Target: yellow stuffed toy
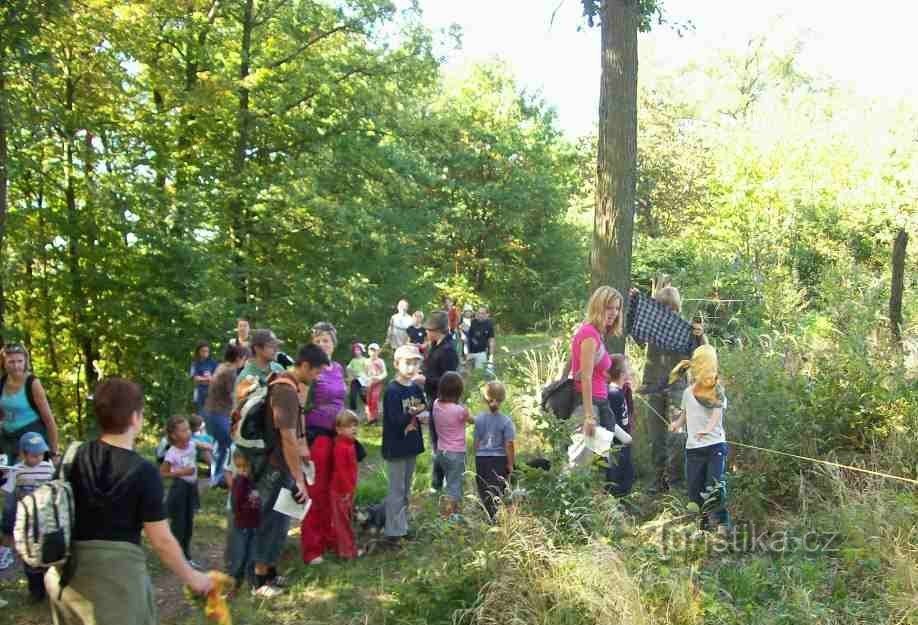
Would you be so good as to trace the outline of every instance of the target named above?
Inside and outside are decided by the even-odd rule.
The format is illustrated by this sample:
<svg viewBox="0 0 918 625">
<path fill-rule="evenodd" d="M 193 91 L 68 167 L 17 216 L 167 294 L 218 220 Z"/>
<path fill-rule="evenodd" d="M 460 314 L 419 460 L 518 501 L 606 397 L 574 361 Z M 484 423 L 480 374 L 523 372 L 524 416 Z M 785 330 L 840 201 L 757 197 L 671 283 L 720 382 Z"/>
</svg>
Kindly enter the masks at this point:
<svg viewBox="0 0 918 625">
<path fill-rule="evenodd" d="M 702 345 L 695 349 L 690 360 L 683 360 L 676 365 L 670 375 L 668 383 L 672 384 L 688 371 L 693 382 L 693 395 L 704 407 L 715 408 L 723 407 L 723 401 L 724 395 L 723 390 L 719 384 L 718 361 L 716 350 L 710 345 Z"/>
</svg>

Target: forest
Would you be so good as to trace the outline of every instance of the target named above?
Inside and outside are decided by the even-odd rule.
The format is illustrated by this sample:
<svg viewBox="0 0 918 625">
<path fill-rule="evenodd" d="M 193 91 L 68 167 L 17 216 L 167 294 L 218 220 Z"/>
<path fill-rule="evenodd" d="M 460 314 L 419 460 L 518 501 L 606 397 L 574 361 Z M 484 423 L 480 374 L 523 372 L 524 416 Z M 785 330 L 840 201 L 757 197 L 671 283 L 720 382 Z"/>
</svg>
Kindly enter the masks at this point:
<svg viewBox="0 0 918 625">
<path fill-rule="evenodd" d="M 344 362 L 350 338 L 381 341 L 400 297 L 426 313 L 444 300 L 488 306 L 506 346 L 494 359 L 530 454 L 561 458 L 567 430 L 537 409 L 537 390 L 552 377 L 590 293 L 601 131 L 572 139 L 561 130 L 553 104 L 523 86 L 500 59 L 447 74 L 442 50 L 462 47 L 462 32 L 428 30 L 417 7 L 399 8 L 387 0 L 133 0 L 7 0 L 0 5 L 0 336 L 27 346 L 65 439 L 89 437 L 94 430 L 90 400 L 97 381 L 115 373 L 144 384 L 149 419 L 158 427 L 171 414 L 190 410 L 192 390 L 188 369 L 197 340 L 220 348 L 232 337 L 238 316 L 272 329 L 291 346 L 307 340 L 312 323 L 325 319 L 337 325 Z M 686 316 L 703 315 L 733 403 L 727 426 L 731 439 L 918 480 L 918 106 L 915 101 L 869 98 L 800 66 L 806 38 L 778 36 L 773 28 L 750 40 L 744 51 L 718 52 L 671 70 L 642 55 L 637 90 L 637 146 L 630 284 L 647 292 L 664 273 L 681 289 Z M 582 478 L 562 473 L 528 483 L 533 510 L 492 529 L 463 528 L 455 550 L 447 531 L 431 519 L 426 556 L 399 569 L 396 589 L 333 605 L 319 590 L 352 596 L 363 583 L 379 584 L 381 563 L 362 563 L 358 572 L 302 572 L 306 606 L 315 601 L 321 622 L 478 623 L 918 623 L 918 503 L 913 485 L 741 449 L 730 459 L 734 516 L 771 528 L 832 531 L 842 546 L 833 554 L 730 554 L 718 567 L 694 548 L 658 554 L 650 545 L 661 523 L 679 524 L 685 502 L 639 497 L 624 511 L 598 496 Z M 249 606 L 251 622 L 299 622 L 280 608 Z M 361 485 L 364 504 L 386 490 L 379 470 Z M 514 592 L 521 593 L 514 620 L 502 620 Z M 640 372 L 642 350 L 629 343 L 634 370 Z M 646 471 L 649 452 L 638 450 L 638 472 Z M 894 246 L 902 259 L 898 282 L 894 276 Z"/>
</svg>

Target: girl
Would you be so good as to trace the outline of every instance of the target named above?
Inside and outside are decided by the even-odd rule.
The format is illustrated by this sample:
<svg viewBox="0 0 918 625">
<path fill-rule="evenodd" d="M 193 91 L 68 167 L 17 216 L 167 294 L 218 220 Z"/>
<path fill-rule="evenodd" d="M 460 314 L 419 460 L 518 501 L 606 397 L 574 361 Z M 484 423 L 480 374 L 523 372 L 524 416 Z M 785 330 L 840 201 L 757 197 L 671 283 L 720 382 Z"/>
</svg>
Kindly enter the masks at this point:
<svg viewBox="0 0 918 625">
<path fill-rule="evenodd" d="M 183 416 L 173 416 L 167 421 L 166 432 L 170 446 L 166 452 L 160 470 L 162 476 L 173 478 L 166 501 L 171 531 L 180 545 L 185 557 L 195 569 L 201 567 L 190 558 L 190 546 L 193 530 L 193 516 L 199 505 L 197 483 L 197 449 L 192 440 L 192 432 L 187 418 Z"/>
<path fill-rule="evenodd" d="M 243 453 L 235 453 L 233 457 L 234 470 L 231 491 L 231 501 L 233 517 L 229 547 L 229 572 L 235 578 L 237 592 L 246 578 L 253 579 L 254 571 L 253 564 L 255 535 L 260 523 L 261 500 L 251 478 L 249 464 Z"/>
<path fill-rule="evenodd" d="M 352 514 L 355 492 L 358 479 L 358 468 L 355 444 L 355 439 L 358 421 L 357 416 L 349 410 L 343 410 L 336 416 L 336 434 L 333 453 L 333 470 L 330 483 L 331 525 L 335 540 L 334 551 L 342 559 L 353 559 L 360 556 L 364 553 L 356 548 L 352 521 Z"/>
<path fill-rule="evenodd" d="M 614 423 L 603 423 L 602 426 L 613 431 L 616 425 L 629 434 L 633 432 L 633 424 L 631 408 L 628 399 L 628 394 L 631 390 L 626 385 L 629 378 L 629 364 L 626 356 L 622 354 L 614 354 L 611 358 L 611 364 L 608 372 L 609 378 L 608 392 L 607 396 L 611 411 L 615 419 Z M 632 461 L 631 447 L 630 443 L 617 447 L 617 452 L 610 448 L 609 462 L 606 474 L 607 483 L 606 488 L 609 493 L 618 496 L 627 495 L 631 490 L 634 480 L 634 469 Z M 619 445 L 617 436 L 614 445 Z M 612 456 L 617 455 L 617 459 Z"/>
<path fill-rule="evenodd" d="M 717 353 L 711 345 L 703 345 L 694 350 L 691 360 L 682 361 L 672 371 L 670 382 L 674 382 L 688 369 L 693 383 L 683 391 L 680 416 L 670 424 L 670 432 L 687 431 L 685 451 L 686 479 L 689 499 L 697 504 L 702 513 L 700 526 L 701 530 L 715 529 L 720 533 L 726 533 L 729 526 L 729 518 L 726 508 L 726 488 L 724 477 L 727 452 L 723 416 L 727 401 L 719 382 Z"/>
<path fill-rule="evenodd" d="M 387 375 L 386 365 L 383 359 L 379 357 L 380 347 L 377 343 L 371 343 L 368 348 L 369 354 L 369 360 L 366 371 L 369 384 L 367 391 L 367 423 L 374 423 L 378 420 L 380 399 Z"/>
<path fill-rule="evenodd" d="M 479 497 L 490 519 L 494 519 L 497 508 L 497 503 L 506 489 L 512 472 L 515 459 L 515 427 L 510 417 L 500 412 L 501 403 L 505 400 L 506 392 L 503 384 L 497 381 L 487 382 L 481 393 L 489 409 L 475 417 L 474 439 L 476 472 L 476 480 Z"/>
<path fill-rule="evenodd" d="M 190 373 L 195 385 L 193 398 L 195 406 L 196 414 L 202 415 L 207 398 L 212 377 L 219 364 L 210 357 L 210 347 L 209 343 L 205 341 L 201 341 L 196 346 L 194 354 L 194 359 L 190 368 Z"/>
<path fill-rule="evenodd" d="M 346 368 L 347 377 L 349 381 L 349 408 L 356 412 L 358 408 L 358 398 L 365 403 L 367 399 L 367 394 L 366 389 L 368 385 L 367 370 L 369 359 L 365 356 L 363 343 L 355 342 L 351 346 L 352 358 Z"/>
<path fill-rule="evenodd" d="M 19 440 L 27 432 L 34 431 L 40 433 L 46 439 L 52 459 L 58 457 L 58 430 L 45 391 L 39 379 L 31 374 L 29 354 L 23 346 L 18 344 L 8 344 L 2 349 L 3 374 L 0 378 L 0 409 L 5 417 L 0 428 L 0 454 L 5 454 L 10 461 L 17 457 Z"/>
<path fill-rule="evenodd" d="M 459 403 L 464 389 L 462 377 L 454 371 L 446 372 L 439 380 L 438 399 L 434 402 L 432 414 L 437 434 L 437 446 L 434 462 L 444 474 L 445 482 L 446 504 L 443 511 L 444 518 L 455 518 L 458 513 L 462 496 L 466 459 L 465 425 L 474 423 L 467 408 Z"/>
</svg>

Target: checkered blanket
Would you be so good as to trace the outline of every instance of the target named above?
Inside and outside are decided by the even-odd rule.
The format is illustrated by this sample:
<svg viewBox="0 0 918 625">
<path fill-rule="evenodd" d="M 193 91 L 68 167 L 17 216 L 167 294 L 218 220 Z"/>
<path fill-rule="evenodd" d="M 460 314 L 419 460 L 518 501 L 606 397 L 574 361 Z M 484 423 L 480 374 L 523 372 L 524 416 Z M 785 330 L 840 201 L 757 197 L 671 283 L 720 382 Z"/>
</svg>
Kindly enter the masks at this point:
<svg viewBox="0 0 918 625">
<path fill-rule="evenodd" d="M 629 308 L 626 323 L 626 330 L 636 342 L 642 345 L 649 343 L 654 345 L 664 351 L 691 354 L 694 346 L 692 338 L 692 326 L 668 307 L 640 293 L 636 293 L 630 297 Z"/>
</svg>

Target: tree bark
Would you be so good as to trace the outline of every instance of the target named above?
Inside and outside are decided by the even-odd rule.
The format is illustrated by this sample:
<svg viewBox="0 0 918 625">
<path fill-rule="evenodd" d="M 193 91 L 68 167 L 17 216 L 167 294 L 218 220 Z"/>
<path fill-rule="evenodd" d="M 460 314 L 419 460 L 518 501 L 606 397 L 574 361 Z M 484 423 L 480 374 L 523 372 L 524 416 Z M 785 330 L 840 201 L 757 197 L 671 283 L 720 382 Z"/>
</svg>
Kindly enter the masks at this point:
<svg viewBox="0 0 918 625">
<path fill-rule="evenodd" d="M 229 208 L 232 227 L 231 239 L 233 247 L 233 257 L 237 280 L 237 301 L 242 311 L 246 310 L 249 303 L 249 286 L 246 251 L 249 227 L 247 213 L 243 199 L 245 185 L 244 178 L 251 131 L 250 93 L 244 82 L 250 72 L 252 33 L 254 29 L 254 0 L 246 0 L 243 13 L 239 79 L 236 141 L 233 157 Z"/>
<path fill-rule="evenodd" d="M 903 320 L 902 311 L 902 305 L 904 290 L 904 276 L 906 255 L 908 239 L 908 234 L 904 228 L 899 230 L 893 246 L 891 286 L 889 309 L 890 326 L 893 343 L 896 347 L 901 348 L 902 344 L 901 328 Z"/>
<path fill-rule="evenodd" d="M 5 291 L 6 256 L 5 239 L 6 224 L 8 205 L 8 114 L 6 80 L 7 59 L 5 41 L 0 46 L 0 337 L 5 333 L 5 314 L 6 310 Z"/>
<path fill-rule="evenodd" d="M 638 69 L 637 46 L 638 18 L 636 3 L 632 0 L 607 0 L 603 5 L 601 22 L 602 66 L 599 118 L 596 201 L 591 259 L 591 292 L 603 285 L 609 285 L 619 290 L 624 298 L 623 307 L 627 305 L 630 282 L 636 183 L 637 107 L 637 73 Z M 624 336 L 610 340 L 609 349 L 624 351 Z"/>
</svg>

